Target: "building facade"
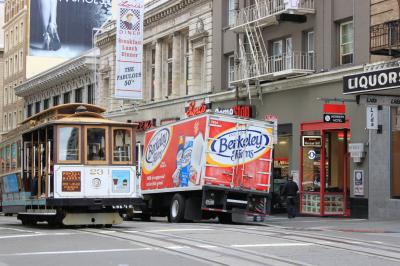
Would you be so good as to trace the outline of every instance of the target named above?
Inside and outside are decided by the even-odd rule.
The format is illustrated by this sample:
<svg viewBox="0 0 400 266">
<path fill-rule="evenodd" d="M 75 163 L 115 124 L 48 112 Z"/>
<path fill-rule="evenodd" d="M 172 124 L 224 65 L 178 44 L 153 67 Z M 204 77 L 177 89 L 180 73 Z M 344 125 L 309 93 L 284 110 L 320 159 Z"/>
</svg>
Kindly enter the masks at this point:
<svg viewBox="0 0 400 266">
<path fill-rule="evenodd" d="M 255 1 L 233 0 L 228 1 L 233 13 L 232 22 L 229 28 L 236 36 L 236 46 L 233 63 L 230 68 L 233 75 L 232 85 L 236 87 L 242 103 L 255 106 L 255 118 L 278 120 L 278 139 L 275 146 L 274 177 L 274 194 L 279 195 L 279 186 L 288 175 L 293 175 L 300 185 L 300 212 L 305 215 L 368 217 L 368 192 L 361 197 L 354 194 L 352 174 L 353 169 L 348 155 L 348 145 L 355 137 L 365 141 L 362 109 L 353 98 L 342 94 L 342 76 L 359 72 L 369 61 L 369 24 L 370 2 L 360 0 L 349 1 L 335 0 L 271 0 Z M 345 119 L 339 123 L 323 120 L 325 103 L 345 105 Z M 226 102 L 226 107 L 233 105 L 237 99 Z"/>
<path fill-rule="evenodd" d="M 3 93 L 2 121 L 1 130 L 3 134 L 17 126 L 17 124 L 23 120 L 23 100 L 15 95 L 15 88 L 25 80 L 26 66 L 27 43 L 28 37 L 27 27 L 28 9 L 28 1 L 24 0 L 6 0 L 4 3 L 4 24 L 3 28 L 4 32 L 4 74 L 2 91 Z"/>
<path fill-rule="evenodd" d="M 397 211 L 400 207 L 400 174 L 398 162 L 400 148 L 399 143 L 399 120 L 400 86 L 398 74 L 400 70 L 400 64 L 398 58 L 400 54 L 400 39 L 398 34 L 400 29 L 399 14 L 399 1 L 386 0 L 382 1 L 371 0 L 370 53 L 370 64 L 366 65 L 355 74 L 343 77 L 343 93 L 353 97 L 358 103 L 358 109 L 361 119 L 358 134 L 351 141 L 353 146 L 350 155 L 352 159 L 352 173 L 355 186 L 362 188 L 359 197 L 367 196 L 368 200 L 368 215 L 370 219 L 399 219 L 400 215 Z"/>
<path fill-rule="evenodd" d="M 34 115 L 49 108 L 60 104 L 75 103 L 83 103 L 96 104 L 95 79 L 95 62 L 99 55 L 93 56 L 96 51 L 92 51 L 76 58 L 74 58 L 60 65 L 33 77 L 25 81 L 16 87 L 15 92 L 17 96 L 22 98 L 24 102 L 24 117 L 26 118 Z"/>
<path fill-rule="evenodd" d="M 185 116 L 185 108 L 188 102 L 192 101 L 204 102 L 213 90 L 213 67 L 214 61 L 218 61 L 213 58 L 213 38 L 215 30 L 213 26 L 213 1 L 207 0 L 176 0 L 170 1 L 160 0 L 148 1 L 145 7 L 144 31 L 143 70 L 143 83 L 144 99 L 139 102 L 125 104 L 115 103 L 113 108 L 109 108 L 107 116 L 117 120 L 124 121 L 139 122 L 142 131 L 146 128 L 178 120 Z M 110 80 L 104 82 L 110 87 L 103 86 L 101 91 L 102 97 L 113 97 L 115 69 L 115 28 L 102 32 L 97 39 L 97 44 L 100 48 L 101 72 L 99 80 Z M 143 134 L 139 133 L 138 140 L 143 142 Z"/>
</svg>

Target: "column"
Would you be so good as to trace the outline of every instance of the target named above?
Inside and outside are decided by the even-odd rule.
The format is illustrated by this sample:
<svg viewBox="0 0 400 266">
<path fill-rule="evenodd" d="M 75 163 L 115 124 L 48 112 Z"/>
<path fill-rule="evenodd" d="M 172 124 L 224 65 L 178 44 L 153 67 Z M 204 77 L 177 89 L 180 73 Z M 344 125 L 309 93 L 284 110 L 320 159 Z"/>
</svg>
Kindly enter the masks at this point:
<svg viewBox="0 0 400 266">
<path fill-rule="evenodd" d="M 155 58 L 156 56 L 155 65 L 155 83 L 154 85 L 155 89 L 155 93 L 154 97 L 156 100 L 160 100 L 162 97 L 162 41 L 160 38 L 156 43 L 156 53 Z"/>
<path fill-rule="evenodd" d="M 183 51 L 182 46 L 182 36 L 180 32 L 175 32 L 173 36 L 173 61 L 172 66 L 173 64 L 172 81 L 172 96 L 179 96 L 181 91 L 182 79 L 182 56 Z"/>
</svg>

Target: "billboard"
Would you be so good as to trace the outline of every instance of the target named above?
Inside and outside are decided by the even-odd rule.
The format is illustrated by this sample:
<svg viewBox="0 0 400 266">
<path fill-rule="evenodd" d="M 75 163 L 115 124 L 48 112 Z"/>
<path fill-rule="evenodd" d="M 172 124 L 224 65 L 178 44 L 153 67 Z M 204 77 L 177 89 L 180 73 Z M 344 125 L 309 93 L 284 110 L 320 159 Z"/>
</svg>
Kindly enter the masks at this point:
<svg viewBox="0 0 400 266">
<path fill-rule="evenodd" d="M 61 0 L 31 0 L 30 13 L 30 39 L 29 56 L 54 57 L 71 58 L 79 55 L 92 48 L 92 37 L 94 34 L 93 28 L 99 28 L 108 19 L 112 16 L 112 0 L 103 0 L 91 1 L 85 0 L 81 1 Z"/>
<path fill-rule="evenodd" d="M 125 99 L 139 100 L 143 99 L 142 84 L 142 67 L 143 45 L 143 26 L 144 4 L 144 0 L 118 0 L 117 11 L 117 27 L 116 56 L 115 97 Z"/>
</svg>

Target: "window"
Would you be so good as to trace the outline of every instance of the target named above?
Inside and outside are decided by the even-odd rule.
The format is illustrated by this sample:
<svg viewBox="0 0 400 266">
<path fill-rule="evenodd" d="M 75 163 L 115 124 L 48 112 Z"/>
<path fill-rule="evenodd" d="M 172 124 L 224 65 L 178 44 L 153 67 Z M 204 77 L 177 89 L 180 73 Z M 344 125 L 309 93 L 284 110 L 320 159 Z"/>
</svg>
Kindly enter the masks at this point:
<svg viewBox="0 0 400 266">
<path fill-rule="evenodd" d="M 9 60 L 9 75 L 11 76 L 13 73 L 13 61 L 12 56 Z"/>
<path fill-rule="evenodd" d="M 228 58 L 228 88 L 232 88 L 235 87 L 231 84 L 234 80 L 235 66 L 235 62 L 234 55 L 230 55 Z"/>
<path fill-rule="evenodd" d="M 283 67 L 282 59 L 283 53 L 283 40 L 278 40 L 280 41 L 274 41 L 272 45 L 272 56 L 273 54 L 272 62 L 273 72 L 281 71 Z"/>
<path fill-rule="evenodd" d="M 188 33 L 187 33 L 184 38 L 185 50 L 185 57 L 184 61 L 185 67 L 184 65 L 185 77 L 185 90 L 187 96 L 189 93 L 189 63 L 190 53 L 189 55 L 190 50 L 189 49 L 190 45 Z"/>
<path fill-rule="evenodd" d="M 9 89 L 5 88 L 4 99 L 4 105 L 8 105 L 8 90 Z"/>
<path fill-rule="evenodd" d="M 131 160 L 131 129 L 113 129 L 113 163 L 126 162 L 130 162 Z"/>
<path fill-rule="evenodd" d="M 9 63 L 7 59 L 5 62 L 5 70 L 4 71 L 5 73 L 4 74 L 6 79 L 8 77 L 9 69 Z"/>
<path fill-rule="evenodd" d="M 39 101 L 35 103 L 35 114 L 39 113 L 40 111 L 40 101 Z"/>
<path fill-rule="evenodd" d="M 27 118 L 31 117 L 32 115 L 32 104 L 29 104 L 27 107 Z"/>
<path fill-rule="evenodd" d="M 283 44 L 282 40 L 278 40 L 280 41 L 274 41 L 272 47 L 272 55 L 275 56 L 282 56 L 283 50 Z"/>
<path fill-rule="evenodd" d="M 9 38 L 7 33 L 5 36 L 5 52 L 9 51 L 8 50 L 9 42 Z"/>
<path fill-rule="evenodd" d="M 235 0 L 228 0 L 228 24 L 229 26 L 233 26 L 235 22 Z"/>
<path fill-rule="evenodd" d="M 63 103 L 66 104 L 70 103 L 70 96 L 71 92 L 67 92 L 63 94 Z"/>
<path fill-rule="evenodd" d="M 18 66 L 19 68 L 18 58 L 18 54 L 16 54 L 15 57 L 14 64 L 15 62 L 14 69 L 14 73 L 18 73 L 18 68 L 19 70 Z"/>
<path fill-rule="evenodd" d="M 60 96 L 54 96 L 53 99 L 53 106 L 55 106 L 59 105 L 59 102 Z"/>
<path fill-rule="evenodd" d="M 19 25 L 15 26 L 15 43 L 18 44 L 19 40 L 19 35 L 18 26 Z"/>
<path fill-rule="evenodd" d="M 20 27 L 20 42 L 24 41 L 23 40 L 24 29 L 23 28 L 24 24 L 25 23 L 21 22 Z"/>
<path fill-rule="evenodd" d="M 50 107 L 49 106 L 50 99 L 45 99 L 43 103 L 43 109 L 46 110 Z"/>
<path fill-rule="evenodd" d="M 23 56 L 23 52 L 21 49 L 20 53 L 19 66 L 19 70 L 22 71 L 23 67 L 23 61 L 24 63 Z"/>
<path fill-rule="evenodd" d="M 86 155 L 87 161 L 92 162 L 101 162 L 105 163 L 107 160 L 107 138 L 108 134 L 107 133 L 107 129 L 102 127 L 89 127 L 87 128 L 86 129 Z"/>
<path fill-rule="evenodd" d="M 79 88 L 75 90 L 75 103 L 82 103 L 82 94 L 83 88 Z"/>
<path fill-rule="evenodd" d="M 314 32 L 312 31 L 308 32 L 306 34 L 307 55 L 308 69 L 314 69 L 314 59 L 315 57 L 314 52 L 315 54 L 314 48 Z"/>
<path fill-rule="evenodd" d="M 58 145 L 58 162 L 66 161 L 71 162 L 71 161 L 76 162 L 80 162 L 80 127 L 65 126 L 63 127 L 59 127 L 58 134 L 59 138 Z"/>
<path fill-rule="evenodd" d="M 169 41 L 168 44 L 168 50 L 167 57 L 168 55 L 167 62 L 167 74 L 168 72 L 167 82 L 168 96 L 172 94 L 172 76 L 173 58 L 173 46 L 172 41 Z"/>
<path fill-rule="evenodd" d="M 94 93 L 93 84 L 89 84 L 91 85 L 88 85 L 87 90 L 88 98 L 87 96 L 88 100 L 88 103 L 91 104 L 95 104 L 95 97 Z"/>
<path fill-rule="evenodd" d="M 391 111 L 391 197 L 394 198 L 400 199 L 400 164 L 398 163 L 400 159 L 400 107 L 394 107 Z"/>
<path fill-rule="evenodd" d="M 352 21 L 340 24 L 340 65 L 353 63 L 353 23 Z"/>
</svg>

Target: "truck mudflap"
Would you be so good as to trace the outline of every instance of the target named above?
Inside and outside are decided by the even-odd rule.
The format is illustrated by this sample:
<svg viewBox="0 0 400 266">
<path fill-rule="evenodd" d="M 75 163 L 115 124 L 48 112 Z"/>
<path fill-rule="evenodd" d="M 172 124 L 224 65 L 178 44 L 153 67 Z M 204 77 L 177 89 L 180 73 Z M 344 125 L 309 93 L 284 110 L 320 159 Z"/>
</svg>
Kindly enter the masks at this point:
<svg viewBox="0 0 400 266">
<path fill-rule="evenodd" d="M 269 193 L 260 191 L 242 189 L 238 188 L 231 188 L 220 186 L 215 186 L 205 185 L 203 188 L 202 202 L 201 207 L 202 211 L 207 211 L 219 213 L 232 213 L 233 217 L 238 216 L 265 216 L 267 213 L 267 201 L 269 198 Z"/>
</svg>

